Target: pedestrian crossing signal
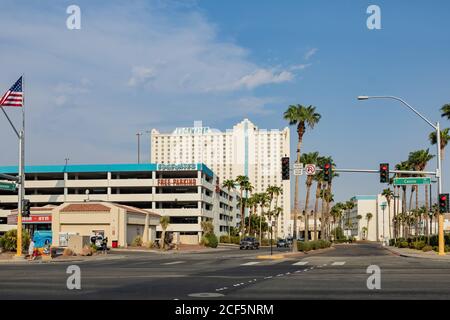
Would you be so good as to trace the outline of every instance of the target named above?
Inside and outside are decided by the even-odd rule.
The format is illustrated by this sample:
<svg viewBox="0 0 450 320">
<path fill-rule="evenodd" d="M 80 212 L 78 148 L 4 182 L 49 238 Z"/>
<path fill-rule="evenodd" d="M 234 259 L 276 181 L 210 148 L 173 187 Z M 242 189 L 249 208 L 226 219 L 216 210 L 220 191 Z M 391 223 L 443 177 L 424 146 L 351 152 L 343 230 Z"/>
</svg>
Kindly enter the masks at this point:
<svg viewBox="0 0 450 320">
<path fill-rule="evenodd" d="M 289 173 L 290 165 L 290 161 L 289 157 L 283 157 L 282 160 L 282 180 L 289 180 L 290 178 Z"/>
</svg>

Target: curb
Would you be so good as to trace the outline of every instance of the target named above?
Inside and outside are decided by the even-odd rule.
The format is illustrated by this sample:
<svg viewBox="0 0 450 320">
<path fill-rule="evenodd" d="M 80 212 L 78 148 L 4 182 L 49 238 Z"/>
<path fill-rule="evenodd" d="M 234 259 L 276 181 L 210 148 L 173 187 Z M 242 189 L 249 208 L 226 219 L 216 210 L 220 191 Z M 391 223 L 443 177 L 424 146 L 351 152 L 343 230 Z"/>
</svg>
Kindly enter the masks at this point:
<svg viewBox="0 0 450 320">
<path fill-rule="evenodd" d="M 391 253 L 401 257 L 412 258 L 427 259 L 443 261 L 449 261 L 450 263 L 450 257 L 449 259 L 443 258 L 441 258 L 446 256 L 438 256 L 440 255 L 432 256 L 425 256 L 417 254 L 418 255 L 403 253 L 393 250 L 389 247 L 385 246 L 384 249 L 385 249 Z"/>
</svg>

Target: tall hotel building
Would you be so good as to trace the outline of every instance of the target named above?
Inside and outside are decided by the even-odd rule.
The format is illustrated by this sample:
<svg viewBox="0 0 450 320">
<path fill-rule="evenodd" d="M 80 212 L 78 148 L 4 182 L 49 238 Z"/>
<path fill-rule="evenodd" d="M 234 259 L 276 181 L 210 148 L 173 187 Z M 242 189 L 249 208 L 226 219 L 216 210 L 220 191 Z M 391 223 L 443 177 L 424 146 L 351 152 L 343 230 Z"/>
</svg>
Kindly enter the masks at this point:
<svg viewBox="0 0 450 320">
<path fill-rule="evenodd" d="M 281 130 L 275 129 L 270 130 L 260 129 L 247 118 L 224 132 L 207 127 L 203 127 L 201 122 L 195 122 L 194 127 L 184 128 L 177 128 L 171 133 L 161 133 L 154 128 L 151 132 L 151 162 L 173 164 L 203 162 L 221 179 L 221 183 L 226 179 L 234 179 L 239 175 L 247 175 L 254 188 L 253 192 L 265 192 L 268 186 L 274 185 L 282 187 L 284 193 L 279 197 L 278 204 L 284 210 L 279 220 L 278 231 L 279 236 L 292 234 L 292 231 L 288 229 L 290 217 L 290 181 L 282 181 L 281 174 L 281 157 L 290 155 L 290 136 L 288 126 Z"/>
</svg>

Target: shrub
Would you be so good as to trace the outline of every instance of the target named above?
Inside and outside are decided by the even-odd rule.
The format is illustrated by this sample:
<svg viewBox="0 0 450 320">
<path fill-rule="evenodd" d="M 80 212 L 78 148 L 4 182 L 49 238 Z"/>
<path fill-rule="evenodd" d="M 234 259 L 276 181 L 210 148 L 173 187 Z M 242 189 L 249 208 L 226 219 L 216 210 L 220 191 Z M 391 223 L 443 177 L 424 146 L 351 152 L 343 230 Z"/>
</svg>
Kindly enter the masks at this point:
<svg viewBox="0 0 450 320">
<path fill-rule="evenodd" d="M 425 245 L 422 249 L 423 252 L 428 252 L 433 250 L 433 247 L 429 245 Z"/>
<path fill-rule="evenodd" d="M 220 239 L 219 242 L 222 243 L 231 243 L 231 238 L 227 235 L 223 235 L 219 237 L 221 238 Z"/>
<path fill-rule="evenodd" d="M 205 246 L 213 248 L 217 248 L 218 244 L 218 240 L 215 234 L 211 233 L 202 237 L 201 245 L 202 244 Z"/>
<path fill-rule="evenodd" d="M 143 245 L 143 241 L 141 236 L 139 235 L 138 235 L 133 239 L 132 244 L 132 246 L 137 247 L 141 247 Z"/>
<path fill-rule="evenodd" d="M 314 241 L 310 241 L 306 242 L 300 241 L 297 242 L 298 251 L 300 251 L 307 252 L 307 251 L 320 249 L 327 248 L 331 246 L 331 242 L 324 240 L 318 240 Z"/>
<path fill-rule="evenodd" d="M 10 251 L 16 251 L 17 247 L 17 229 L 7 231 L 3 236 L 2 239 L 2 246 L 5 250 Z M 29 233 L 24 230 L 22 232 L 22 250 L 26 251 L 28 249 L 30 242 L 30 237 Z"/>
<path fill-rule="evenodd" d="M 408 242 L 406 241 L 401 241 L 399 242 L 398 243 L 398 247 L 401 248 L 408 248 Z"/>
<path fill-rule="evenodd" d="M 94 250 L 92 244 L 91 246 L 87 245 L 85 245 L 82 250 L 81 255 L 84 256 L 92 256 L 95 251 Z"/>
<path fill-rule="evenodd" d="M 414 242 L 414 249 L 421 250 L 426 246 L 426 243 L 423 241 L 416 241 L 418 242 Z"/>
<path fill-rule="evenodd" d="M 240 244 L 240 240 L 239 236 L 232 236 L 231 239 L 231 243 L 236 244 Z"/>
<path fill-rule="evenodd" d="M 69 248 L 65 248 L 63 252 L 63 256 L 72 256 L 74 255 L 74 251 L 73 253 L 72 249 Z"/>
</svg>

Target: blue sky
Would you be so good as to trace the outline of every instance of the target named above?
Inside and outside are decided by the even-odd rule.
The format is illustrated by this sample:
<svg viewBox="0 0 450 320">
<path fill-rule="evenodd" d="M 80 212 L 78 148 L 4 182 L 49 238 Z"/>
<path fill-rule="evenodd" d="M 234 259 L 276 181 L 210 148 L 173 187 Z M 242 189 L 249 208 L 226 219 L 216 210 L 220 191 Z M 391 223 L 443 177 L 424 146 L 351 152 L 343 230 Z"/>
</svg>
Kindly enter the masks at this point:
<svg viewBox="0 0 450 320">
<path fill-rule="evenodd" d="M 396 163 L 407 158 L 409 151 L 430 147 L 427 138 L 431 128 L 398 103 L 389 101 L 355 101 L 358 94 L 402 96 L 433 121 L 440 119 L 439 106 L 450 102 L 450 58 L 450 36 L 448 25 L 449 1 L 423 1 L 293 1 L 254 0 L 240 1 L 22 1 L 3 0 L 0 15 L 0 88 L 7 89 L 22 72 L 26 74 L 27 128 L 27 164 L 60 164 L 68 156 L 71 163 L 135 162 L 136 156 L 136 132 L 153 128 L 170 130 L 177 126 L 190 126 L 194 120 L 203 120 L 205 125 L 224 130 L 247 116 L 261 128 L 281 128 L 287 125 L 281 115 L 289 104 L 313 104 L 322 115 L 319 125 L 305 135 L 303 152 L 315 151 L 333 156 L 339 168 L 377 168 L 380 162 Z M 382 188 L 376 175 L 345 175 L 335 180 L 336 200 L 345 200 L 356 194 L 374 194 Z M 0 163 L 4 165 L 16 164 L 17 148 L 12 131 L 4 118 L 0 123 L 1 144 Z M 76 4 L 81 8 L 81 30 L 68 30 L 65 25 L 67 5 Z M 382 30 L 367 30 L 367 7 L 372 4 L 381 6 Z M 445 189 L 450 190 L 450 173 L 444 172 Z M 14 119 L 18 120 L 18 110 L 7 110 Z M 148 144 L 143 144 L 144 158 L 148 158 Z M 441 119 L 443 127 L 450 126 L 447 120 Z M 292 131 L 292 151 L 296 132 Z M 446 159 L 443 170 L 450 166 Z"/>
</svg>

